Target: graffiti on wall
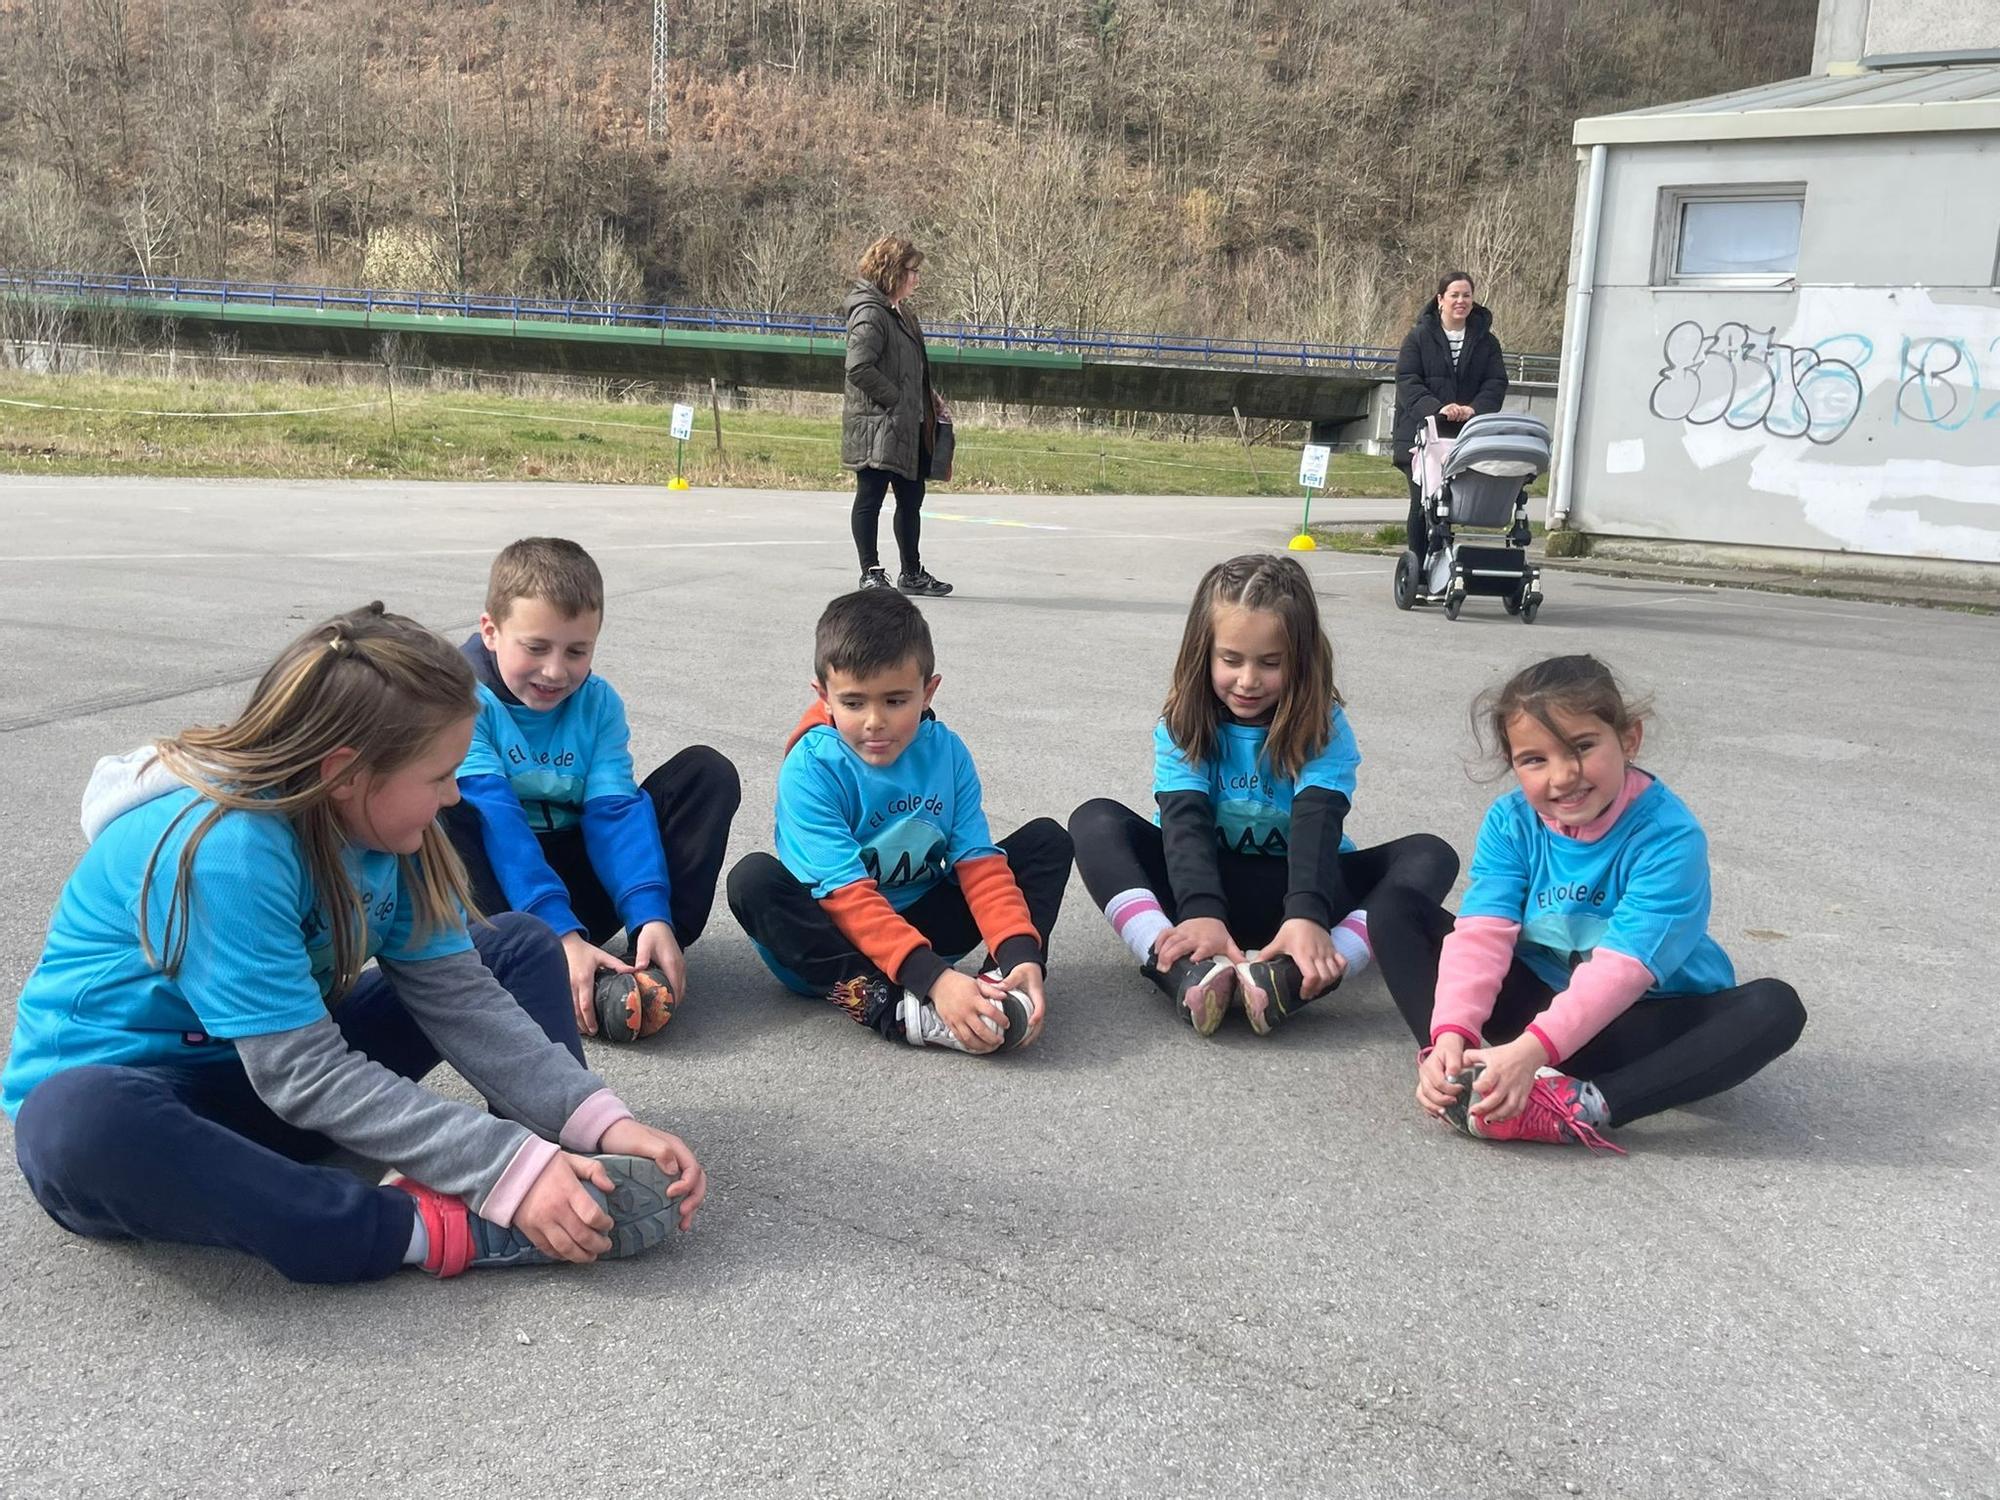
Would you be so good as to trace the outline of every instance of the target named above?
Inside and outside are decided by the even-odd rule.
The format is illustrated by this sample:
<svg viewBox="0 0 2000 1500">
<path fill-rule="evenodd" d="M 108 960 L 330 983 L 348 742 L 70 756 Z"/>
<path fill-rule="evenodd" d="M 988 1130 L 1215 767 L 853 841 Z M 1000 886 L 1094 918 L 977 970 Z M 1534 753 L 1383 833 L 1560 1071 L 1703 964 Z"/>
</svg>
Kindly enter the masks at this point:
<svg viewBox="0 0 2000 1500">
<path fill-rule="evenodd" d="M 1832 339 L 1813 346 L 1795 346 L 1777 341 L 1775 328 L 1755 330 L 1740 322 L 1723 323 L 1710 335 L 1698 321 L 1686 320 L 1669 329 L 1662 346 L 1663 366 L 1649 402 L 1652 413 L 1663 420 L 1702 427 L 1719 421 L 1740 432 L 1760 428 L 1777 437 L 1798 438 L 1822 445 L 1837 441 L 1855 421 L 1863 400 L 1863 382 L 1854 364 L 1826 350 Z"/>
<path fill-rule="evenodd" d="M 1815 445 L 1833 444 L 1847 433 L 1861 413 L 1866 396 L 1865 372 L 1876 355 L 1876 341 L 1861 332 L 1837 333 L 1805 346 L 1779 341 L 1775 327 L 1759 330 L 1737 321 L 1721 323 L 1711 335 L 1698 321 L 1686 320 L 1669 329 L 1661 348 L 1663 364 L 1648 402 L 1652 414 L 1663 420 L 1699 427 L 1720 423 L 1739 432 L 1758 429 L 1779 438 L 1803 438 Z M 2000 420 L 2000 402 L 1992 385 L 1982 382 L 1980 357 L 1972 339 L 1947 336 L 1905 337 L 1900 340 L 1889 421 L 1952 432 L 1974 422 Z M 1988 369 L 2000 368 L 2000 336 L 1985 349 Z"/>
<path fill-rule="evenodd" d="M 1991 389 L 1982 390 L 1980 363 L 1970 340 L 1957 337 L 1904 338 L 1902 342 L 1896 403 L 1892 421 L 1930 426 L 1943 431 L 1956 431 L 1973 421 L 2000 420 L 2000 400 L 1992 399 Z M 1989 369 L 2000 352 L 2000 336 L 1988 343 Z"/>
</svg>

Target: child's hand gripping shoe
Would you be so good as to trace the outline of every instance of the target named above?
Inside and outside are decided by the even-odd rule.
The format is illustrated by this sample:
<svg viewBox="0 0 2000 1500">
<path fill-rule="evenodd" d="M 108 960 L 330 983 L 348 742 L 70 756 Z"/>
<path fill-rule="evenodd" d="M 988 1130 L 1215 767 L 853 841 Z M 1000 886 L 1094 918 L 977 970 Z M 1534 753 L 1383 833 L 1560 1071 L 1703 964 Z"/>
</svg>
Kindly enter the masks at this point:
<svg viewBox="0 0 2000 1500">
<path fill-rule="evenodd" d="M 1550 1067 L 1539 1068 L 1521 1112 L 1503 1121 L 1489 1121 L 1470 1111 L 1477 1094 L 1473 1086 L 1484 1068 L 1476 1064 L 1450 1077 L 1450 1082 L 1459 1086 L 1459 1094 L 1445 1108 L 1443 1117 L 1461 1133 L 1479 1139 L 1499 1141 L 1531 1141 L 1554 1144 L 1581 1144 L 1593 1151 L 1607 1150 L 1624 1156 L 1625 1150 L 1604 1138 L 1587 1116 L 1582 1083 Z"/>
<path fill-rule="evenodd" d="M 1205 959 L 1182 959 L 1163 971 L 1157 965 L 1155 952 L 1149 952 L 1141 972 L 1173 1000 L 1180 1015 L 1184 1016 L 1201 1036 L 1211 1036 L 1219 1027 L 1228 1010 L 1236 986 L 1237 970 L 1226 956 L 1218 955 Z"/>
<path fill-rule="evenodd" d="M 614 1042 L 631 1042 L 652 1035 L 663 1029 L 671 1018 L 678 999 L 664 973 L 658 967 L 647 967 L 632 973 L 606 971 L 599 974 L 593 991 L 601 1039 Z"/>
<path fill-rule="evenodd" d="M 913 1046 L 935 1046 L 963 1052 L 967 1050 L 940 1015 L 933 1003 L 906 990 L 898 1004 L 898 1015 L 907 1041 Z M 993 1051 L 1002 1052 L 1020 1047 L 1028 1041 L 1033 1008 L 1029 997 L 1023 991 L 1007 990 L 999 1001 L 1006 1021 L 999 1044 Z M 997 985 L 1000 977 L 996 971 L 979 976 L 989 983 Z M 991 1022 L 982 1015 L 981 1024 L 991 1027 Z"/>
<path fill-rule="evenodd" d="M 383 1182 L 414 1197 L 428 1247 L 421 1268 L 443 1279 L 473 1268 L 560 1263 L 517 1230 L 499 1225 L 472 1213 L 464 1201 L 392 1172 Z M 613 1189 L 609 1195 L 587 1181 L 580 1184 L 613 1220 L 606 1234 L 612 1245 L 599 1259 L 626 1258 L 662 1243 L 679 1220 L 679 1205 L 667 1195 L 674 1182 L 651 1158 L 606 1154 L 593 1157 L 612 1179 Z"/>
</svg>

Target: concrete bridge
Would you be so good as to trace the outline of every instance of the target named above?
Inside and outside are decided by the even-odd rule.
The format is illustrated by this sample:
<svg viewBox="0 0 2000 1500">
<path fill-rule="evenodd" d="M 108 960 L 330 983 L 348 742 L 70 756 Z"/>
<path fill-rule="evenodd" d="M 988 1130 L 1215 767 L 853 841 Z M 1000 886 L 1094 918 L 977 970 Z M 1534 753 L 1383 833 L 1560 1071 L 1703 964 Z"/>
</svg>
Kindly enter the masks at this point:
<svg viewBox="0 0 2000 1500">
<path fill-rule="evenodd" d="M 0 272 L 0 296 L 91 321 L 230 338 L 240 349 L 378 359 L 385 340 L 395 340 L 398 361 L 456 368 L 527 370 L 661 382 L 839 391 L 846 337 L 839 317 L 515 298 L 117 276 Z M 960 324 L 927 325 L 927 348 L 941 387 L 955 398 L 1033 405 L 1310 422 L 1314 440 L 1387 451 L 1395 350 L 1357 346 Z M 1519 377 L 1513 406 L 1553 414 L 1554 360 L 1544 356 L 1510 356 L 1510 374 Z"/>
</svg>

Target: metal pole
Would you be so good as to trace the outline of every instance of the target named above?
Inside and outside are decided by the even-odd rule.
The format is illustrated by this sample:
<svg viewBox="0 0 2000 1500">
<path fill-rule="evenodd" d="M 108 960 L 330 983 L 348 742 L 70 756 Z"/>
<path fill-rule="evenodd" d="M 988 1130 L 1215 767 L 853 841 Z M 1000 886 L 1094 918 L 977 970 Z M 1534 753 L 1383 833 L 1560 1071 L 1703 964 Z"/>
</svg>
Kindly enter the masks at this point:
<svg viewBox="0 0 2000 1500">
<path fill-rule="evenodd" d="M 668 19 L 667 14 L 667 0 L 654 0 L 653 11 L 651 79 L 647 120 L 647 136 L 649 140 L 664 140 L 667 132 Z"/>
</svg>

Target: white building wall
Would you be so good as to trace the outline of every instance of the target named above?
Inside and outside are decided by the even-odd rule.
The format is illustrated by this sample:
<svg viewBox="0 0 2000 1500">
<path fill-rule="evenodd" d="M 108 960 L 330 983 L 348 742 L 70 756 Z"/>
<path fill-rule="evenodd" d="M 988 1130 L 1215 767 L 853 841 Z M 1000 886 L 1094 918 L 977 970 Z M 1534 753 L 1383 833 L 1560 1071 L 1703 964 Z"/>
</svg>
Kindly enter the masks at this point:
<svg viewBox="0 0 2000 1500">
<path fill-rule="evenodd" d="M 1594 303 L 1585 357 L 1564 376 L 1584 381 L 1573 458 L 1570 525 L 1608 535 L 2000 563 L 2000 291 L 1994 287 L 2000 243 L 2000 131 L 1609 147 Z M 1654 284 L 1664 189 L 1699 185 L 1804 183 L 1805 199 L 1797 285 L 1780 289 L 1688 289 Z"/>
</svg>

